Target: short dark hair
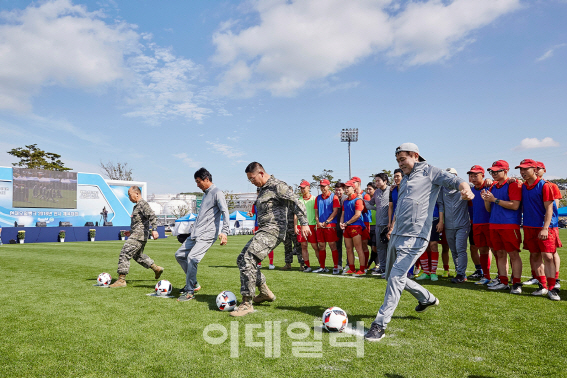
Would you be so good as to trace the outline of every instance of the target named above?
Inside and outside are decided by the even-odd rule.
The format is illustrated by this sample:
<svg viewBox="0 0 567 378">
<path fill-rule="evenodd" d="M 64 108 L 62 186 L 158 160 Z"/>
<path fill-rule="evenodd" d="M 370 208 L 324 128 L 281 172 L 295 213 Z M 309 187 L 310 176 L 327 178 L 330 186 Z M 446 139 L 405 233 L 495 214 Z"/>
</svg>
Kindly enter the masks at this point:
<svg viewBox="0 0 567 378">
<path fill-rule="evenodd" d="M 386 173 L 382 172 L 375 175 L 375 178 L 379 178 L 387 184 L 388 184 L 389 180 L 388 175 Z"/>
<path fill-rule="evenodd" d="M 399 168 L 394 170 L 394 176 L 396 173 L 400 173 L 402 176 L 403 178 L 403 174 L 404 175 L 402 170 Z"/>
<path fill-rule="evenodd" d="M 245 173 L 252 173 L 260 169 L 264 169 L 262 165 L 259 163 L 254 161 L 249 164 L 248 165 L 245 170 Z"/>
<path fill-rule="evenodd" d="M 138 193 L 141 194 L 141 189 L 137 186 L 131 186 L 130 189 L 133 190 L 133 191 Z"/>
<path fill-rule="evenodd" d="M 339 183 L 338 181 L 335 185 L 335 188 L 344 188 L 346 185 L 343 183 L 339 181 Z"/>
<path fill-rule="evenodd" d="M 376 189 L 376 185 L 372 182 L 369 182 L 367 185 L 367 187 L 370 186 L 374 189 Z"/>
<path fill-rule="evenodd" d="M 211 174 L 206 168 L 202 167 L 194 173 L 194 179 L 196 179 L 198 178 L 204 181 L 204 180 L 208 179 L 211 183 L 212 181 L 212 176 Z"/>
</svg>

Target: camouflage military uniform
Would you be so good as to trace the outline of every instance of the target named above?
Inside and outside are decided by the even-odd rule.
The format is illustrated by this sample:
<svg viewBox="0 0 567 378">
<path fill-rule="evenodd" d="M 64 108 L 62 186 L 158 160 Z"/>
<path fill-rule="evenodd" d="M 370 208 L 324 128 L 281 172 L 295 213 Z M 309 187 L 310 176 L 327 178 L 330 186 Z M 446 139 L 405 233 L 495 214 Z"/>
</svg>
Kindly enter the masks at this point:
<svg viewBox="0 0 567 378">
<path fill-rule="evenodd" d="M 291 264 L 293 261 L 293 255 L 296 255 L 298 260 L 299 264 L 305 264 L 302 257 L 300 244 L 297 240 L 295 232 L 294 214 L 291 208 L 288 208 L 288 224 L 287 233 L 286 237 L 284 241 L 285 254 L 285 258 L 284 260 L 286 264 Z"/>
<path fill-rule="evenodd" d="M 288 210 L 296 215 L 302 225 L 307 225 L 306 209 L 303 204 L 298 201 L 298 197 L 286 183 L 271 176 L 265 184 L 260 189 L 256 202 L 257 210 L 258 230 L 251 240 L 245 246 L 236 261 L 240 271 L 241 285 L 241 295 L 246 296 L 254 296 L 255 288 L 265 283 L 265 277 L 258 268 L 257 264 L 261 261 L 280 243 L 289 238 L 289 227 L 293 227 L 293 221 L 289 221 Z"/>
<path fill-rule="evenodd" d="M 143 253 L 146 243 L 150 233 L 150 225 L 152 230 L 156 230 L 157 224 L 157 219 L 154 212 L 145 200 L 140 199 L 134 207 L 132 214 L 130 235 L 128 239 L 125 243 L 120 253 L 117 274 L 128 274 L 130 265 L 130 259 L 133 259 L 148 270 L 154 262 L 150 257 Z"/>
</svg>

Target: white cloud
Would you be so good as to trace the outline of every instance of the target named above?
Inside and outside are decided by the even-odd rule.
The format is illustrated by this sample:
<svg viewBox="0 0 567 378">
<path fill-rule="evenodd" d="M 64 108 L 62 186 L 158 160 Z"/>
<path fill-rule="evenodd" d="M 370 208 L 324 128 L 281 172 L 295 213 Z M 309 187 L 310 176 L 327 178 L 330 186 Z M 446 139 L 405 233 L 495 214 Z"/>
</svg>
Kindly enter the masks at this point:
<svg viewBox="0 0 567 378">
<path fill-rule="evenodd" d="M 545 52 L 543 55 L 536 59 L 536 62 L 540 62 L 547 59 L 552 57 L 553 56 L 556 49 L 567 46 L 567 44 L 566 43 L 562 43 L 554 46 Z"/>
<path fill-rule="evenodd" d="M 190 167 L 195 168 L 200 168 L 202 165 L 202 163 L 194 160 L 188 157 L 187 153 L 181 153 L 179 154 L 174 154 L 173 156 L 179 159 L 185 164 Z"/>
<path fill-rule="evenodd" d="M 225 144 L 218 143 L 207 141 L 206 143 L 212 146 L 212 147 L 215 151 L 224 155 L 229 158 L 235 158 L 240 157 L 245 155 L 245 153 L 235 148 Z"/>
<path fill-rule="evenodd" d="M 24 9 L 0 13 L 3 22 L 0 26 L 0 109 L 28 113 L 32 110 L 32 98 L 39 95 L 44 86 L 57 86 L 77 88 L 90 91 L 98 91 L 112 89 L 121 91 L 126 105 L 125 115 L 131 117 L 142 117 L 154 124 L 165 118 L 181 117 L 191 120 L 200 120 L 211 111 L 202 105 L 209 100 L 208 92 L 202 93 L 191 83 L 202 75 L 201 68 L 190 60 L 175 56 L 171 50 L 158 46 L 151 42 L 151 35 L 137 32 L 137 26 L 123 21 L 108 21 L 103 11 L 89 12 L 85 6 L 72 4 L 71 0 L 52 0 L 33 4 Z"/>
<path fill-rule="evenodd" d="M 216 46 L 214 61 L 227 67 L 221 78 L 219 90 L 225 94 L 236 92 L 243 96 L 253 95 L 257 90 L 269 90 L 273 95 L 290 96 L 311 81 L 325 78 L 372 55 L 381 53 L 388 59 L 408 65 L 416 65 L 439 62 L 449 58 L 473 40 L 470 33 L 491 23 L 499 17 L 520 7 L 519 0 L 470 0 L 405 2 L 400 0 L 294 0 L 258 0 L 252 3 L 252 8 L 259 16 L 259 24 L 239 29 L 238 22 L 223 23 L 213 37 L 213 42 Z"/>
<path fill-rule="evenodd" d="M 115 81 L 124 75 L 123 56 L 136 50 L 138 35 L 131 25 L 121 22 L 109 25 L 100 19 L 100 13 L 88 12 L 84 6 L 74 5 L 68 0 L 56 0 L 42 3 L 38 6 L 32 5 L 22 11 L 1 12 L 0 17 L 5 21 L 0 27 L 0 108 L 18 111 L 27 111 L 31 109 L 30 98 L 39 92 L 42 86 L 57 85 L 69 87 L 92 88 Z"/>
<path fill-rule="evenodd" d="M 534 138 L 526 138 L 521 141 L 520 145 L 513 148 L 515 150 L 520 151 L 530 149 L 542 148 L 551 147 L 558 147 L 560 144 L 552 139 L 551 137 L 546 137 L 541 140 Z"/>
</svg>

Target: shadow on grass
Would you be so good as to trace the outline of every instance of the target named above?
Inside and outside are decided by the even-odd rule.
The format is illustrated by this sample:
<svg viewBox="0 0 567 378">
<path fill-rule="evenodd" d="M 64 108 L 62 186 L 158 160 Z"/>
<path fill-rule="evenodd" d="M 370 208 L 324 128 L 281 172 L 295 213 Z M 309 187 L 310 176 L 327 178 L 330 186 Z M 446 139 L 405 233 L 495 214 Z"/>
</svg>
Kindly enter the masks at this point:
<svg viewBox="0 0 567 378">
<path fill-rule="evenodd" d="M 201 295 L 202 294 L 196 294 L 195 296 L 195 300 L 199 302 L 204 302 L 208 304 L 209 310 L 218 310 L 216 303 L 216 300 L 217 296 L 215 295 L 209 295 L 205 294 Z"/>
<path fill-rule="evenodd" d="M 318 306 L 299 306 L 295 307 L 289 306 L 277 306 L 274 308 L 281 310 L 286 310 L 300 312 L 310 315 L 318 317 L 322 315 L 323 313 L 327 308 L 328 307 Z"/>
<path fill-rule="evenodd" d="M 426 288 L 430 287 L 437 286 L 449 287 L 455 289 L 462 289 L 481 292 L 507 292 L 510 290 L 491 290 L 485 285 L 477 285 L 474 283 L 478 281 L 468 281 L 464 283 L 458 284 L 451 283 L 450 280 L 443 280 L 435 281 L 423 280 L 417 282 L 421 285 Z M 538 290 L 538 287 L 534 285 L 535 286 L 522 286 L 522 291 L 526 294 L 530 294 L 534 291 Z"/>
<path fill-rule="evenodd" d="M 385 377 L 390 378 L 405 378 L 405 376 L 395 373 L 393 374 L 386 373 L 385 376 Z"/>
<path fill-rule="evenodd" d="M 238 269 L 238 266 L 236 265 L 227 266 L 225 265 L 210 265 L 207 267 L 216 268 L 234 268 Z"/>
<path fill-rule="evenodd" d="M 477 375 L 470 375 L 466 378 L 494 378 L 493 376 Z"/>
</svg>

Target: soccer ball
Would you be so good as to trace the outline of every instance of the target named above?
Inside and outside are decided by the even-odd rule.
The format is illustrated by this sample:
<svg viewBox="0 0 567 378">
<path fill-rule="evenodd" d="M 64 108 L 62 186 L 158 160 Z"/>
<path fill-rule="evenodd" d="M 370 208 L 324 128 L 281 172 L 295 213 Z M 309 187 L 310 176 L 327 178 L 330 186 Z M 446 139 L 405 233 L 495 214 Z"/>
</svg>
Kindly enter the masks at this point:
<svg viewBox="0 0 567 378">
<path fill-rule="evenodd" d="M 172 286 L 170 282 L 166 280 L 162 280 L 157 283 L 155 287 L 155 291 L 158 296 L 166 296 L 170 294 L 172 290 Z"/>
<path fill-rule="evenodd" d="M 236 307 L 237 301 L 235 294 L 230 291 L 223 291 L 217 296 L 216 301 L 217 307 L 222 311 L 231 311 Z"/>
<path fill-rule="evenodd" d="M 348 319 L 347 315 L 345 311 L 338 307 L 329 307 L 324 313 L 322 317 L 323 326 L 327 331 L 332 332 L 342 332 L 348 324 Z"/>
<path fill-rule="evenodd" d="M 104 273 L 104 272 L 98 275 L 97 282 L 99 286 L 103 286 L 106 287 L 110 285 L 112 278 L 110 274 L 108 273 Z"/>
</svg>

